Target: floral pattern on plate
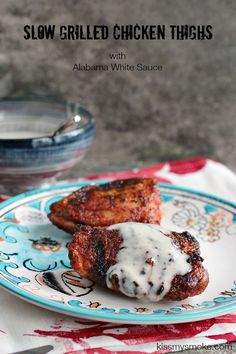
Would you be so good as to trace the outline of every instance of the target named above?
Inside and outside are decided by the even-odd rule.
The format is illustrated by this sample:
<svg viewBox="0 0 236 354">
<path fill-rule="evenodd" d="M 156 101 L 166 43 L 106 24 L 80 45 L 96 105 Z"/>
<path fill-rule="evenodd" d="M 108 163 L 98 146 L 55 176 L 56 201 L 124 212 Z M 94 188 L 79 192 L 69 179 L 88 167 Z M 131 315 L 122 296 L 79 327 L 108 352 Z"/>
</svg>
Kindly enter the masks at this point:
<svg viewBox="0 0 236 354">
<path fill-rule="evenodd" d="M 234 223 L 234 215 L 224 210 L 219 209 L 213 205 L 207 204 L 203 208 L 199 208 L 196 204 L 190 202 L 182 201 L 177 199 L 173 202 L 175 206 L 180 209 L 173 215 L 172 220 L 173 224 L 191 232 L 198 231 L 198 237 L 202 239 L 203 241 L 212 242 L 219 240 L 221 232 L 229 232 L 230 228 L 231 230 L 236 227 L 231 224 Z"/>
</svg>

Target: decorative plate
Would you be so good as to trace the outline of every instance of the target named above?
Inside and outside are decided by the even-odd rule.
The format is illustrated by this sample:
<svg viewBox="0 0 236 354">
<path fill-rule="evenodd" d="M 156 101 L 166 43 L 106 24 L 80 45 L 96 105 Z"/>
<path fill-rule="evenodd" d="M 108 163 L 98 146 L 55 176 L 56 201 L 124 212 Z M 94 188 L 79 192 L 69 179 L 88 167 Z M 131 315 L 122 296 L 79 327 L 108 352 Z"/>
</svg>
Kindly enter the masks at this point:
<svg viewBox="0 0 236 354">
<path fill-rule="evenodd" d="M 163 200 L 162 211 L 162 225 L 169 229 L 179 231 L 187 230 L 198 238 L 200 244 L 204 263 L 209 272 L 210 282 L 206 290 L 203 294 L 179 302 L 163 301 L 156 303 L 142 302 L 105 289 L 101 288 L 92 281 L 81 278 L 71 267 L 68 259 L 66 246 L 71 237 L 51 224 L 47 217 L 50 204 L 70 193 L 75 189 L 92 182 L 80 182 L 33 191 L 12 198 L 0 205 L 0 284 L 12 293 L 34 304 L 52 310 L 74 316 L 105 321 L 145 324 L 162 323 L 177 323 L 210 318 L 236 310 L 236 259 L 235 255 L 236 235 L 236 205 L 212 196 L 169 185 L 160 185 Z"/>
</svg>

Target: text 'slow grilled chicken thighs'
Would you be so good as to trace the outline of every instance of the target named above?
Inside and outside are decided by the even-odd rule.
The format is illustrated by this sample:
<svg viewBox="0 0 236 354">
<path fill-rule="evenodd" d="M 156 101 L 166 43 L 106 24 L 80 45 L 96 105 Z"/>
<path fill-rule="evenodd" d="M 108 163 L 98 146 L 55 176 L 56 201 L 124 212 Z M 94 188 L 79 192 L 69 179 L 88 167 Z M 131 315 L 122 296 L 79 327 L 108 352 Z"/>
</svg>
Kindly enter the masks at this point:
<svg viewBox="0 0 236 354">
<path fill-rule="evenodd" d="M 158 301 L 162 299 L 179 300 L 202 293 L 208 284 L 208 273 L 202 264 L 203 259 L 200 256 L 199 244 L 196 239 L 187 232 L 180 233 L 168 231 L 158 225 L 130 222 L 110 226 L 106 228 L 85 226 L 81 225 L 69 245 L 69 256 L 73 268 L 79 272 L 82 277 L 89 278 L 96 281 L 100 284 L 108 287 L 114 290 L 119 291 L 128 296 L 146 299 L 150 301 Z"/>
<path fill-rule="evenodd" d="M 100 185 L 92 185 L 83 187 L 61 200 L 52 204 L 49 219 L 58 227 L 72 234 L 77 231 L 77 224 L 81 224 L 93 226 L 108 226 L 114 224 L 130 221 L 155 224 L 160 222 L 160 209 L 161 197 L 155 181 L 150 178 L 132 178 L 134 179 L 119 180 Z"/>
</svg>

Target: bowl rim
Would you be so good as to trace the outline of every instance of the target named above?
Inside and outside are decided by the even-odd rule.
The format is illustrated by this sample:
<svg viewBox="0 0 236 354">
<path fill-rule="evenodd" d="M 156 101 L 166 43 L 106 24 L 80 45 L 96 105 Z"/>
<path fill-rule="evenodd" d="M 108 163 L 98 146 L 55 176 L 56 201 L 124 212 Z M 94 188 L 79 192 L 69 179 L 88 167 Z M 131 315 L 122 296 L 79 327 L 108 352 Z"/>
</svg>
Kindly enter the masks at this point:
<svg viewBox="0 0 236 354">
<path fill-rule="evenodd" d="M 61 133 L 55 136 L 51 135 L 45 135 L 36 137 L 18 138 L 0 138 L 0 147 L 9 147 L 11 144 L 11 147 L 32 147 L 48 145 L 55 145 L 67 142 L 67 143 L 92 130 L 94 130 L 95 125 L 95 121 L 94 117 L 83 105 L 67 100 L 60 100 L 59 98 L 51 96 L 19 96 L 15 97 L 14 96 L 10 97 L 0 97 L 0 112 L 1 110 L 1 105 L 5 103 L 12 103 L 12 104 L 20 102 L 33 102 L 55 104 L 59 105 L 65 108 L 69 105 L 77 110 L 81 108 L 86 115 L 86 123 L 82 126 L 77 126 L 72 130 L 68 132 Z"/>
</svg>

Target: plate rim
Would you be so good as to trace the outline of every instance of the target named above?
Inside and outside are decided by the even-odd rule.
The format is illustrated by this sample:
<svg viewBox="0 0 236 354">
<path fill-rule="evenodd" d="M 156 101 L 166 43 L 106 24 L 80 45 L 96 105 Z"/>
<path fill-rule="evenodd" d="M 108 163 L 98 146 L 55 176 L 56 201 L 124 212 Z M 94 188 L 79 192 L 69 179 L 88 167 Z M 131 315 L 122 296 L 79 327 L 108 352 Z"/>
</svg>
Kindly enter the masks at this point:
<svg viewBox="0 0 236 354">
<path fill-rule="evenodd" d="M 103 321 L 107 321 L 142 324 L 168 324 L 181 323 L 201 320 L 216 317 L 231 312 L 232 310 L 236 310 L 236 303 L 226 304 L 216 309 L 207 308 L 201 311 L 194 313 L 182 312 L 170 314 L 167 316 L 162 315 L 145 313 L 141 314 L 123 313 L 107 312 L 89 308 L 77 307 L 70 307 L 63 303 L 53 301 L 31 293 L 8 282 L 0 276 L 0 286 L 14 295 L 32 304 L 40 306 L 52 311 L 60 312 L 64 314 L 91 319 L 97 319 Z M 58 185 L 38 189 L 20 194 L 0 203 L 0 211 L 15 202 L 33 195 L 53 190 L 57 190 L 86 185 L 91 184 L 102 184 L 110 181 L 111 180 L 95 180 L 71 182 L 56 184 Z M 235 208 L 236 210 L 236 203 L 232 202 L 220 197 L 193 189 L 182 187 L 176 185 L 163 183 L 158 183 L 159 187 L 185 192 L 214 200 Z"/>
<path fill-rule="evenodd" d="M 162 315 L 152 315 L 148 314 L 144 315 L 140 315 L 127 313 L 126 314 L 116 313 L 111 313 L 103 311 L 99 312 L 95 310 L 81 307 L 69 307 L 59 302 L 54 304 L 51 306 L 50 300 L 45 299 L 36 295 L 34 296 L 30 293 L 24 290 L 23 289 L 22 293 L 26 292 L 26 297 L 15 290 L 14 286 L 10 287 L 3 284 L 0 284 L 2 288 L 13 295 L 33 305 L 37 306 L 42 307 L 51 311 L 68 315 L 79 318 L 79 317 L 84 318 L 91 320 L 97 319 L 98 320 L 108 322 L 117 322 L 137 324 L 170 324 L 185 323 L 190 322 L 199 321 L 216 317 L 221 315 L 226 314 L 230 311 L 236 309 L 235 304 L 228 305 L 217 309 L 203 312 L 187 314 L 188 313 L 181 313 L 170 315 L 166 317 Z M 4 278 L 2 282 L 5 282 Z M 146 316 L 143 318 L 140 316 Z M 50 304 L 46 303 L 49 301 Z"/>
</svg>

